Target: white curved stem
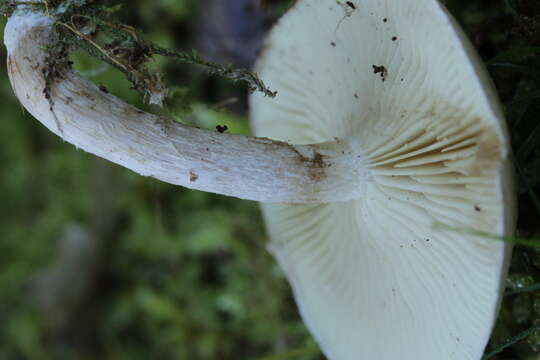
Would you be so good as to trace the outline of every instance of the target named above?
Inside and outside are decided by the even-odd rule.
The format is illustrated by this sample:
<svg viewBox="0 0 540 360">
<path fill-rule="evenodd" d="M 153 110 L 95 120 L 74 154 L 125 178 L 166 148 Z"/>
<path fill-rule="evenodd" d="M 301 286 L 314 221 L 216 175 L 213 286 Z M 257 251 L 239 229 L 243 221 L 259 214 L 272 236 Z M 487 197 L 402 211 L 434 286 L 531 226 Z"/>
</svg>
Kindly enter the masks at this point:
<svg viewBox="0 0 540 360">
<path fill-rule="evenodd" d="M 77 147 L 130 169 L 145 176 L 151 176 L 166 182 L 190 188 L 258 201 L 300 203 L 344 201 L 359 196 L 363 180 L 359 159 L 344 142 L 297 146 L 268 139 L 225 134 L 192 128 L 142 111 L 101 90 L 71 70 L 67 70 L 50 85 L 51 102 L 44 96 L 45 82 L 43 72 L 47 67 L 46 46 L 55 40 L 51 37 L 53 20 L 44 15 L 26 10 L 13 15 L 6 26 L 4 39 L 8 52 L 8 71 L 15 94 L 26 109 L 49 129 Z"/>
</svg>

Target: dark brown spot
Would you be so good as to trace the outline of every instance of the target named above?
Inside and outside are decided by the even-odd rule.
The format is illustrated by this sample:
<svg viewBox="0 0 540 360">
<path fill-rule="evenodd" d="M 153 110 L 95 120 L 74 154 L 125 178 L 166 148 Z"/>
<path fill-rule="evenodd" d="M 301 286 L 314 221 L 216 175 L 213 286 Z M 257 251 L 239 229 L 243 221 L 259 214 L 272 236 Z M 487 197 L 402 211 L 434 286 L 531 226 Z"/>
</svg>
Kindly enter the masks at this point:
<svg viewBox="0 0 540 360">
<path fill-rule="evenodd" d="M 333 40 L 331 43 L 331 46 L 336 47 L 336 44 Z"/>
<path fill-rule="evenodd" d="M 475 211 L 480 212 L 481 212 L 482 209 L 481 208 L 479 205 L 475 205 L 474 207 Z"/>
<path fill-rule="evenodd" d="M 324 168 L 328 166 L 328 165 L 324 162 L 323 157 L 321 154 L 316 152 L 314 157 L 312 161 L 316 166 L 320 168 Z"/>
<path fill-rule="evenodd" d="M 384 22 L 386 23 L 388 20 L 387 18 L 384 18 L 383 21 Z"/>
<path fill-rule="evenodd" d="M 303 166 L 307 163 L 308 170 L 309 176 L 312 180 L 317 181 L 322 180 L 325 174 L 325 169 L 331 166 L 328 164 L 324 161 L 324 156 L 317 152 L 316 151 L 312 159 L 301 154 L 293 145 L 287 144 L 293 152 L 295 152 Z"/>
<path fill-rule="evenodd" d="M 197 181 L 199 177 L 195 172 L 191 171 L 190 170 L 189 176 L 190 174 L 190 182 L 193 182 Z"/>
<path fill-rule="evenodd" d="M 356 9 L 356 5 L 350 1 L 347 1 L 346 3 L 350 8 L 354 10 Z"/>
<path fill-rule="evenodd" d="M 359 97 L 357 93 L 354 93 L 354 98 L 358 99 Z"/>
<path fill-rule="evenodd" d="M 393 36 L 392 39 L 392 41 L 397 41 L 398 37 L 397 39 L 397 36 Z"/>
<path fill-rule="evenodd" d="M 217 124 L 216 129 L 219 133 L 223 133 L 227 131 L 228 129 L 229 128 L 225 125 L 218 125 Z"/>
<path fill-rule="evenodd" d="M 385 66 L 379 65 L 372 65 L 372 67 L 375 75 L 376 74 L 380 74 L 381 77 L 383 82 L 386 80 L 388 73 L 388 71 Z"/>
</svg>

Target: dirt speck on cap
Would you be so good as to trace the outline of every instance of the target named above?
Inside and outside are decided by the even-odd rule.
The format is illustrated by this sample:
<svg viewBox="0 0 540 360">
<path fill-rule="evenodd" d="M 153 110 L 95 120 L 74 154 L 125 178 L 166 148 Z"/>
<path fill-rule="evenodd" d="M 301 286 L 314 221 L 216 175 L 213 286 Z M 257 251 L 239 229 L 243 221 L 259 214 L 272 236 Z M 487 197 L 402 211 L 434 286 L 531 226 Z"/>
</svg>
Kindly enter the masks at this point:
<svg viewBox="0 0 540 360">
<path fill-rule="evenodd" d="M 388 73 L 388 71 L 386 67 L 382 65 L 372 65 L 373 70 L 374 74 L 380 74 L 381 77 L 383 82 L 386 80 Z"/>
</svg>

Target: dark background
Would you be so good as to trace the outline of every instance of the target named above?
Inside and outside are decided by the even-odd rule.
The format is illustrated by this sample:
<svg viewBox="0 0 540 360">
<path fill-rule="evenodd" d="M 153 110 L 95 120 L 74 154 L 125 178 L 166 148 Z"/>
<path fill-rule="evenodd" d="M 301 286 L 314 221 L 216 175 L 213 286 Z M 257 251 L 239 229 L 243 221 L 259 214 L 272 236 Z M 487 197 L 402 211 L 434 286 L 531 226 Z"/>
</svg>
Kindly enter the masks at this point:
<svg viewBox="0 0 540 360">
<path fill-rule="evenodd" d="M 257 204 L 180 188 L 145 178 L 81 152 L 52 135 L 22 109 L 13 95 L 5 71 L 0 75 L 0 359 L 132 359 L 266 359 L 324 360 L 301 321 L 285 278 L 265 249 L 266 235 Z M 529 238 L 540 238 L 540 186 L 540 2 L 536 0 L 458 0 L 444 2 L 464 27 L 486 63 L 504 103 L 511 131 L 518 172 L 520 213 L 518 235 Z M 118 14 L 123 22 L 141 29 L 148 39 L 163 46 L 180 49 L 196 48 L 210 60 L 251 67 L 266 31 L 293 1 L 225 0 L 130 0 Z M 169 85 L 182 87 L 181 96 L 166 109 L 147 108 L 119 72 L 81 53 L 74 54 L 75 65 L 83 74 L 131 103 L 208 129 L 224 123 L 235 133 L 249 134 L 245 88 L 207 75 L 195 67 L 182 65 L 161 58 L 154 65 L 166 73 Z M 508 285 L 509 291 L 522 290 L 520 294 L 506 296 L 489 351 L 540 323 L 540 291 L 531 291 L 540 280 L 540 251 L 516 247 Z M 534 359 L 540 348 L 540 331 L 535 331 L 509 347 L 494 359 Z"/>
</svg>

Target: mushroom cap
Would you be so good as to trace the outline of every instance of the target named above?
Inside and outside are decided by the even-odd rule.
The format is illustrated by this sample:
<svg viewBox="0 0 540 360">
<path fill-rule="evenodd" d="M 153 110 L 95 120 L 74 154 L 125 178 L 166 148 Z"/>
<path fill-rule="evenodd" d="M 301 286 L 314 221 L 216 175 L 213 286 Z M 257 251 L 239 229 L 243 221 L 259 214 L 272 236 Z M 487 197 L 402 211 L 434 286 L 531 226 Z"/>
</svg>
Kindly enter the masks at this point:
<svg viewBox="0 0 540 360">
<path fill-rule="evenodd" d="M 434 227 L 438 222 L 458 229 L 473 229 L 499 235 L 511 234 L 514 230 L 515 212 L 511 167 L 508 160 L 510 149 L 506 126 L 494 88 L 473 48 L 454 19 L 437 0 L 356 0 L 346 1 L 299 0 L 272 30 L 256 69 L 269 86 L 279 92 L 275 100 L 254 93 L 250 98 L 251 120 L 256 135 L 301 144 L 324 142 L 339 138 L 349 142 L 361 154 L 369 175 L 361 198 L 347 202 L 315 205 L 262 204 L 271 241 L 269 248 L 276 257 L 290 282 L 303 319 L 328 358 L 334 360 L 373 360 L 402 359 L 409 360 L 480 359 L 489 338 L 498 311 L 511 249 L 509 244 L 462 232 Z"/>
</svg>

